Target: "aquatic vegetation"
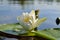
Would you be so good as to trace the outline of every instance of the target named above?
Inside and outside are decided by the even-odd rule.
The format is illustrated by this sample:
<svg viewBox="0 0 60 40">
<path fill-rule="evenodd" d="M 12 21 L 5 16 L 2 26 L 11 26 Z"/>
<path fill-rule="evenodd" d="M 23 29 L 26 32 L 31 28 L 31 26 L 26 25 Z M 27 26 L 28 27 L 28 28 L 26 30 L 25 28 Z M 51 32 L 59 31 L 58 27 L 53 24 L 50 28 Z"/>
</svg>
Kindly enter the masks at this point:
<svg viewBox="0 0 60 40">
<path fill-rule="evenodd" d="M 24 30 L 28 32 L 29 30 L 29 32 L 33 32 L 36 27 L 37 27 L 45 21 L 47 19 L 45 17 L 41 19 L 38 17 L 38 13 L 35 13 L 35 10 L 32 10 L 30 13 L 26 13 L 28 12 L 21 14 L 23 15 L 18 16 L 17 19 Z M 36 18 L 36 16 L 37 16 L 37 17 Z"/>
<path fill-rule="evenodd" d="M 33 10 L 29 13 L 28 12 L 24 13 L 21 13 L 23 14 L 19 16 L 18 15 L 17 20 L 19 23 L 7 24 L 0 24 L 0 31 L 10 34 L 21 36 L 29 36 L 27 37 L 32 36 L 36 37 L 34 36 L 38 37 L 37 40 L 39 39 L 40 40 L 40 39 L 45 40 L 43 39 L 50 40 L 59 40 L 60 38 L 60 34 L 59 36 L 60 31 L 53 29 L 54 30 L 49 29 L 41 30 L 36 30 L 34 29 L 38 27 L 45 21 L 46 21 L 47 18 L 46 17 L 42 18 L 39 18 L 38 13 L 39 15 L 39 10 Z M 30 37 L 30 39 L 31 39 L 31 38 Z"/>
</svg>

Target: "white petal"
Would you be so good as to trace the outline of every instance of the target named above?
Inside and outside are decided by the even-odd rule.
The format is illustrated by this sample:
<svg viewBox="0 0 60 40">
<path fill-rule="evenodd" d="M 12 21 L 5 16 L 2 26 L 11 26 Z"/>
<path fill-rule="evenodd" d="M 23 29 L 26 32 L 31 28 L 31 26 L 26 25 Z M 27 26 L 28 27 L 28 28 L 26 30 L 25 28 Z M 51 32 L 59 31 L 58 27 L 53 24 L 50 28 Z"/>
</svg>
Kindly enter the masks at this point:
<svg viewBox="0 0 60 40">
<path fill-rule="evenodd" d="M 32 18 L 33 22 L 35 22 L 35 11 L 33 9 L 30 14 L 30 15 Z"/>
<path fill-rule="evenodd" d="M 23 17 L 24 16 L 27 14 L 23 13 Z"/>
<path fill-rule="evenodd" d="M 32 24 L 32 20 L 29 20 L 29 23 Z"/>
<path fill-rule="evenodd" d="M 26 15 L 28 15 L 28 12 L 26 12 Z"/>
<path fill-rule="evenodd" d="M 38 20 L 37 18 L 35 21 L 35 24 Z"/>
</svg>

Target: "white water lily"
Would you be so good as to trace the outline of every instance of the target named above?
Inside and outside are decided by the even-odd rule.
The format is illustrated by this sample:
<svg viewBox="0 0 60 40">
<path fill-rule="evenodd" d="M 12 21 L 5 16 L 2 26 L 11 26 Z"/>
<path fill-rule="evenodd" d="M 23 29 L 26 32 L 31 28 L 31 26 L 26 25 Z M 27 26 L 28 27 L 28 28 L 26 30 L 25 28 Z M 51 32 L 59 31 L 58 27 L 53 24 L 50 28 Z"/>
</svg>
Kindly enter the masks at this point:
<svg viewBox="0 0 60 40">
<path fill-rule="evenodd" d="M 38 14 L 36 15 L 35 11 L 33 9 L 30 13 L 26 13 L 28 12 L 21 14 L 23 15 L 18 16 L 17 19 L 24 30 L 28 31 L 32 31 L 34 28 L 39 27 L 37 26 L 46 20 L 46 18 L 44 18 L 40 19 L 35 17 L 38 16 Z"/>
</svg>

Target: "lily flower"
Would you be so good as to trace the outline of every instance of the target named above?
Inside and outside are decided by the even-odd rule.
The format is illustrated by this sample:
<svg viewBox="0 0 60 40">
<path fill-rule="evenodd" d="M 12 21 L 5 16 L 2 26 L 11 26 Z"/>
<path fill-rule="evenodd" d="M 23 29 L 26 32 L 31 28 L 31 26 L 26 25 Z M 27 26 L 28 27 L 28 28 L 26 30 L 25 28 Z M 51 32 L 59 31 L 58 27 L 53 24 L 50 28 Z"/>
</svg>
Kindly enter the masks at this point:
<svg viewBox="0 0 60 40">
<path fill-rule="evenodd" d="M 32 10 L 29 14 L 28 12 L 21 14 L 23 15 L 18 16 L 17 19 L 24 30 L 29 31 L 35 30 L 33 29 L 37 27 L 40 25 L 40 24 L 46 20 L 46 18 L 44 18 L 40 19 L 38 16 L 38 10 L 34 11 L 36 10 Z"/>
</svg>

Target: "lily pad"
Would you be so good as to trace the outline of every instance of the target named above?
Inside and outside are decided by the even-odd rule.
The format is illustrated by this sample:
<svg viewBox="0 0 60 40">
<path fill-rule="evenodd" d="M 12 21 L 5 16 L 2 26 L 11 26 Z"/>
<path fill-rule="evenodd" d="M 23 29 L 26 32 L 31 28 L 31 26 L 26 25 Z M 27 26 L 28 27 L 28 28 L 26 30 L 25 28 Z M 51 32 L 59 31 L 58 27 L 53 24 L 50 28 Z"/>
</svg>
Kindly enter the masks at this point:
<svg viewBox="0 0 60 40">
<path fill-rule="evenodd" d="M 17 29 L 22 27 L 21 26 L 21 25 L 16 23 L 12 24 L 0 24 L 0 31 L 11 30 Z"/>
<path fill-rule="evenodd" d="M 32 33 L 25 34 L 25 36 L 35 36 L 45 38 L 48 40 L 60 40 L 60 28 L 53 28 L 51 29 L 39 30 Z M 20 31 L 15 31 L 15 29 L 21 30 L 19 29 L 21 29 L 21 25 L 19 24 L 0 24 L 0 31 L 1 31 L 5 33 L 14 35 L 21 36 L 20 33 Z"/>
<path fill-rule="evenodd" d="M 48 29 L 47 31 L 47 29 L 40 31 L 39 31 L 36 33 L 40 35 L 37 36 L 41 35 L 39 36 L 45 37 L 49 39 L 50 39 L 54 40 L 52 39 L 56 40 L 60 40 L 60 31 L 59 30 L 60 28 L 51 28 L 53 29 Z M 57 30 L 56 31 L 56 29 L 57 29 Z M 41 33 L 38 33 L 39 32 Z"/>
</svg>

